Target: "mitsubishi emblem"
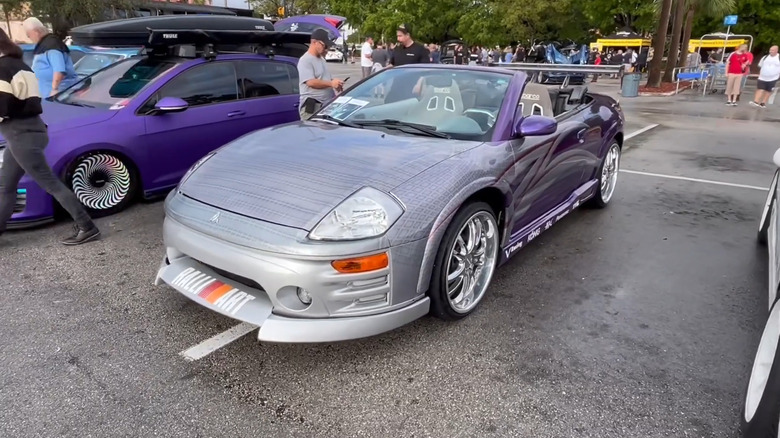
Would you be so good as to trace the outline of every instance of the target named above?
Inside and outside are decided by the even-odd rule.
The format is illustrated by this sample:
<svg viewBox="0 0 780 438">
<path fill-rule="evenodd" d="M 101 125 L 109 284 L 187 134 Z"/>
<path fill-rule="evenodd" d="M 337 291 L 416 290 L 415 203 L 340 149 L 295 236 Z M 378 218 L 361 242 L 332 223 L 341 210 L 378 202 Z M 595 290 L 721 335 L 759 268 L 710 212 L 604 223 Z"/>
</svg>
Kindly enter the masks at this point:
<svg viewBox="0 0 780 438">
<path fill-rule="evenodd" d="M 218 224 L 220 216 L 220 214 L 222 213 L 218 212 L 208 221 L 215 224 Z"/>
</svg>

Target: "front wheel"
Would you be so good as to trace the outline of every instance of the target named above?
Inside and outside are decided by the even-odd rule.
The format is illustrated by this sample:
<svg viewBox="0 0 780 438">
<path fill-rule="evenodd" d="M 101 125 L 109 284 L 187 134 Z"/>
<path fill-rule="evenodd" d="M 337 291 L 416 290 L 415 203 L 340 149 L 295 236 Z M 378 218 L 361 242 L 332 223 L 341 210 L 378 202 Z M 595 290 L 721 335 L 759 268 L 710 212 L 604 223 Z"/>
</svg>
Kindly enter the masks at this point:
<svg viewBox="0 0 780 438">
<path fill-rule="evenodd" d="M 780 341 L 780 301 L 776 301 L 771 311 L 760 341 L 753 365 L 745 396 L 741 422 L 741 430 L 745 438 L 780 438 L 780 383 L 780 349 L 778 345 Z"/>
<path fill-rule="evenodd" d="M 472 313 L 483 299 L 490 283 L 497 264 L 499 245 L 499 230 L 492 207 L 483 202 L 476 202 L 467 205 L 457 213 L 443 238 L 436 257 L 429 294 L 431 301 L 431 313 L 444 320 L 454 320 L 461 319 Z"/>
<path fill-rule="evenodd" d="M 617 184 L 620 163 L 621 151 L 620 145 L 616 142 L 613 142 L 607 152 L 603 160 L 599 169 L 599 175 L 597 191 L 595 196 L 589 201 L 589 205 L 598 208 L 605 208 L 612 198 Z"/>
<path fill-rule="evenodd" d="M 92 217 L 98 217 L 111 215 L 125 209 L 132 201 L 135 195 L 137 185 L 134 169 L 122 159 L 110 153 L 92 153 L 79 158 L 74 162 L 68 175 L 70 186 L 73 191 Z"/>
</svg>

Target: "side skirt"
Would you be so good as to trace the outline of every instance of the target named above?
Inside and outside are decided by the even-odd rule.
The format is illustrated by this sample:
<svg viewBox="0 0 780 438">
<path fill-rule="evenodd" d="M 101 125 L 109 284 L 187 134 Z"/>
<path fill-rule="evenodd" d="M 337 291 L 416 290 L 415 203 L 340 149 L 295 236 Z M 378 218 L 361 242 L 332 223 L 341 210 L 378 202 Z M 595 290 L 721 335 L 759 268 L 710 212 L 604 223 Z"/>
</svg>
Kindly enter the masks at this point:
<svg viewBox="0 0 780 438">
<path fill-rule="evenodd" d="M 519 250 L 530 243 L 534 239 L 539 236 L 542 232 L 547 230 L 593 196 L 598 183 L 598 179 L 594 179 L 584 184 L 572 193 L 568 199 L 543 215 L 538 219 L 511 236 L 507 245 L 502 248 L 502 254 L 500 264 L 505 263 L 509 259 Z"/>
</svg>

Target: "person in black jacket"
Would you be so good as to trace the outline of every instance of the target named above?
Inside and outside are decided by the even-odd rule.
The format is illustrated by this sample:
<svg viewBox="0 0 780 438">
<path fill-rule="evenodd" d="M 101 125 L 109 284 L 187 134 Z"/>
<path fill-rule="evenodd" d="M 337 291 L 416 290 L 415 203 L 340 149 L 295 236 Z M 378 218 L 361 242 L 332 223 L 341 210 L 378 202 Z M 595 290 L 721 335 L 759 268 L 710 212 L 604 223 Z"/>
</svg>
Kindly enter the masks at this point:
<svg viewBox="0 0 780 438">
<path fill-rule="evenodd" d="M 25 172 L 43 189 L 57 200 L 76 222 L 75 233 L 61 243 L 68 245 L 76 245 L 99 238 L 100 232 L 75 194 L 71 191 L 56 177 L 46 161 L 44 151 L 49 141 L 47 127 L 41 118 L 42 108 L 40 90 L 35 74 L 23 61 L 21 48 L 12 42 L 4 31 L 0 28 L 0 133 L 6 140 L 0 172 L 0 235 L 5 231 L 16 201 L 17 186 Z"/>
</svg>

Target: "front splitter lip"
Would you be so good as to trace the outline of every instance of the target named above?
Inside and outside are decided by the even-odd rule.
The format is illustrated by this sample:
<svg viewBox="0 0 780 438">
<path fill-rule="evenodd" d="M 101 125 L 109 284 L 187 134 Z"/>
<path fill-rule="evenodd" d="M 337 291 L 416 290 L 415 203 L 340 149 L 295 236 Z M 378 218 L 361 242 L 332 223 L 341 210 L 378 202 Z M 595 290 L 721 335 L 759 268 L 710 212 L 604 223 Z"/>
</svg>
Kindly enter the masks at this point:
<svg viewBox="0 0 780 438">
<path fill-rule="evenodd" d="M 374 336 L 398 328 L 424 316 L 429 313 L 430 301 L 427 296 L 423 296 L 398 309 L 383 313 L 349 317 L 309 318 L 291 318 L 273 314 L 273 305 L 265 293 L 222 276 L 188 256 L 171 262 L 164 258 L 158 272 L 155 284 L 166 283 L 183 295 L 204 307 L 236 320 L 248 323 L 259 327 L 258 340 L 273 343 L 319 343 L 345 341 Z"/>
</svg>

